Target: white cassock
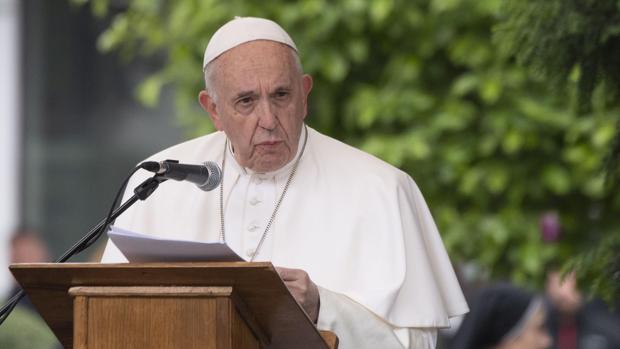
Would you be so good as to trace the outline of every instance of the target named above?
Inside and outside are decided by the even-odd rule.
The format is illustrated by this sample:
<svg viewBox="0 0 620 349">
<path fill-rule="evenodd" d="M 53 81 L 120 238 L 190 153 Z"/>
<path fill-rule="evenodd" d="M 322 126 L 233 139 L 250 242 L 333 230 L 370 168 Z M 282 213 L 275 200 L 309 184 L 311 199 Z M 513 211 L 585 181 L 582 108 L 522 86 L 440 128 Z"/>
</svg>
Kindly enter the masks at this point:
<svg viewBox="0 0 620 349">
<path fill-rule="evenodd" d="M 435 348 L 436 328 L 448 327 L 450 317 L 466 313 L 468 308 L 431 214 L 418 188 L 409 175 L 368 154 L 307 128 L 302 131 L 298 153 L 299 158 L 306 131 L 309 136 L 296 173 L 255 261 L 271 261 L 274 265 L 305 270 L 320 289 L 320 308 L 317 328 L 334 331 L 340 339 L 340 348 Z M 209 160 L 222 164 L 223 153 L 227 152 L 223 180 L 226 241 L 235 252 L 249 260 L 254 253 L 288 178 L 295 161 L 272 173 L 258 174 L 241 167 L 234 159 L 231 149 L 225 149 L 226 134 L 217 132 L 169 148 L 153 156 L 148 160 L 159 161 L 174 159 L 184 163 L 199 163 Z M 160 237 L 214 242 L 220 238 L 219 188 L 207 193 L 186 182 L 166 182 L 146 201 L 137 203 L 116 220 L 115 226 Z M 125 257 L 109 240 L 101 262 L 126 262 Z M 129 183 L 127 194 L 149 175 L 138 173 Z"/>
</svg>

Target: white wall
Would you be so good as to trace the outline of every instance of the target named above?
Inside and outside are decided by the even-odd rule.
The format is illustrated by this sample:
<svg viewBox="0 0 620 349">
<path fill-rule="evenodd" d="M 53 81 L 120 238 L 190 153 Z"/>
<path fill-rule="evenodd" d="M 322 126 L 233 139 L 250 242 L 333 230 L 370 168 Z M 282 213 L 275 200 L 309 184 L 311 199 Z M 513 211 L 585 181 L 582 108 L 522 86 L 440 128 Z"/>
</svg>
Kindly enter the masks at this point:
<svg viewBox="0 0 620 349">
<path fill-rule="evenodd" d="M 8 239 L 17 222 L 18 211 L 18 203 L 17 198 L 19 186 L 18 178 L 19 158 L 19 151 L 18 147 L 20 134 L 19 121 L 20 105 L 19 61 L 19 53 L 18 0 L 0 0 L 0 46 L 3 51 L 0 61 L 0 206 L 0 300 L 4 297 L 10 285 L 10 274 L 8 270 L 9 254 Z"/>
</svg>

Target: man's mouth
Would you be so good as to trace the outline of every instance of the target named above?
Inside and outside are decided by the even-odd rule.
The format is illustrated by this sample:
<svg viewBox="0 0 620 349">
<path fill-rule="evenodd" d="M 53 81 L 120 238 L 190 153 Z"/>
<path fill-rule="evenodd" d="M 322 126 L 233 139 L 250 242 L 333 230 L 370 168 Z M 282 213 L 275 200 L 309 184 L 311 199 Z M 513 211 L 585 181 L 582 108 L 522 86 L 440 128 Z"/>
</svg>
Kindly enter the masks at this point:
<svg viewBox="0 0 620 349">
<path fill-rule="evenodd" d="M 277 145 L 281 143 L 281 141 L 267 141 L 256 144 L 259 146 L 272 146 Z"/>
</svg>

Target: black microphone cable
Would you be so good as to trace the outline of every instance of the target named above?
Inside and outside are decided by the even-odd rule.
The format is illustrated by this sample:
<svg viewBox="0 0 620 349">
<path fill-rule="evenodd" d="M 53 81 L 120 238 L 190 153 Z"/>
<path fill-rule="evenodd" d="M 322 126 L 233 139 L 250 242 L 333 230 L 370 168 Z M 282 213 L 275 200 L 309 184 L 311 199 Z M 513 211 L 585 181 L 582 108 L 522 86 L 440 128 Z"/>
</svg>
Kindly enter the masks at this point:
<svg viewBox="0 0 620 349">
<path fill-rule="evenodd" d="M 124 180 L 117 192 L 103 224 L 98 228 L 96 227 L 76 243 L 53 263 L 63 263 L 73 256 L 83 251 L 89 247 L 99 239 L 103 233 L 107 231 L 108 227 L 112 222 L 112 216 L 122 194 L 131 177 L 139 170 L 143 168 L 145 163 L 141 163 L 140 165 L 136 166 Z M 17 293 L 14 294 L 0 310 L 0 327 L 25 295 L 24 289 L 20 289 Z"/>
</svg>

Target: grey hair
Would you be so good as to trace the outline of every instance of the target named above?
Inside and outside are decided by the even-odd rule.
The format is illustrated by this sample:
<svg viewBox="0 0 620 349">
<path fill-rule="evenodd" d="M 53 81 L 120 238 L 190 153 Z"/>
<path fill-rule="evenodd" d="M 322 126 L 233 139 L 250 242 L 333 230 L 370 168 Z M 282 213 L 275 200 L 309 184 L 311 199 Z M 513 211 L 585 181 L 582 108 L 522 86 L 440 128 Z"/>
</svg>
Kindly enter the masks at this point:
<svg viewBox="0 0 620 349">
<path fill-rule="evenodd" d="M 215 85 L 215 72 L 217 71 L 218 59 L 216 58 L 207 64 L 203 71 L 204 73 L 205 89 L 211 98 L 217 103 L 217 95 Z M 298 52 L 291 48 L 290 51 L 293 58 L 294 64 L 296 70 L 300 75 L 303 74 L 303 67 Z"/>
<path fill-rule="evenodd" d="M 215 91 L 214 80 L 214 76 L 216 69 L 216 65 L 217 59 L 215 59 L 207 64 L 207 65 L 204 69 L 204 73 L 205 89 L 209 95 L 213 100 L 217 102 L 217 96 Z"/>
</svg>

